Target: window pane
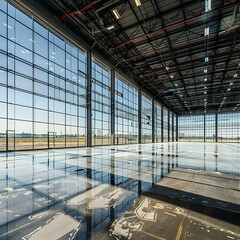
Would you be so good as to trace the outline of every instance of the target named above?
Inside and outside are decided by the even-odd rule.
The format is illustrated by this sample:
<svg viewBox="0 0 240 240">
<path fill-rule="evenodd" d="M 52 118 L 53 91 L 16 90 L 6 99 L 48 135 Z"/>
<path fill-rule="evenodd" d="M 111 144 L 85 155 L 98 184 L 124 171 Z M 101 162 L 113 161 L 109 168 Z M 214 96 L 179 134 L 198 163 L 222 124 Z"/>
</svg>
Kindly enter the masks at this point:
<svg viewBox="0 0 240 240">
<path fill-rule="evenodd" d="M 22 24 L 18 22 L 16 22 L 16 31 L 15 29 L 16 33 L 16 42 L 21 45 L 27 48 L 28 49 L 32 50 L 32 31 L 28 28 Z"/>
</svg>

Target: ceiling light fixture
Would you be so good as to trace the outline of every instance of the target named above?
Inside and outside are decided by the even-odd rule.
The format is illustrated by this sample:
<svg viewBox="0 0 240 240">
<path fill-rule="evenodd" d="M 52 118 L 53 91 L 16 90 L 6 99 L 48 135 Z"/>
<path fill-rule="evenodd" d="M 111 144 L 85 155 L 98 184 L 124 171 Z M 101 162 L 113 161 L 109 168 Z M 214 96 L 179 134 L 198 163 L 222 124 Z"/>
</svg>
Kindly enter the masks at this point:
<svg viewBox="0 0 240 240">
<path fill-rule="evenodd" d="M 211 11 L 211 0 L 205 0 L 205 12 Z"/>
<path fill-rule="evenodd" d="M 170 75 L 170 78 L 173 79 L 175 77 L 172 75 Z"/>
<path fill-rule="evenodd" d="M 238 74 L 234 74 L 233 77 L 236 78 L 238 77 Z"/>
<path fill-rule="evenodd" d="M 108 25 L 107 30 L 111 30 L 115 28 L 115 26 L 113 25 L 110 26 L 109 27 Z"/>
<path fill-rule="evenodd" d="M 209 61 L 209 57 L 205 57 L 205 62 L 208 62 Z"/>
<path fill-rule="evenodd" d="M 141 6 L 141 1 L 139 0 L 135 0 L 135 3 L 137 7 Z"/>
<path fill-rule="evenodd" d="M 204 35 L 207 36 L 209 35 L 209 27 L 208 27 L 204 29 Z"/>
<path fill-rule="evenodd" d="M 115 9 L 112 11 L 114 15 L 117 20 L 121 18 L 121 16 L 118 11 L 119 10 Z"/>
<path fill-rule="evenodd" d="M 207 81 L 207 78 L 205 78 L 204 81 Z"/>
<path fill-rule="evenodd" d="M 168 72 L 170 70 L 169 66 L 167 66 L 165 67 Z"/>
</svg>

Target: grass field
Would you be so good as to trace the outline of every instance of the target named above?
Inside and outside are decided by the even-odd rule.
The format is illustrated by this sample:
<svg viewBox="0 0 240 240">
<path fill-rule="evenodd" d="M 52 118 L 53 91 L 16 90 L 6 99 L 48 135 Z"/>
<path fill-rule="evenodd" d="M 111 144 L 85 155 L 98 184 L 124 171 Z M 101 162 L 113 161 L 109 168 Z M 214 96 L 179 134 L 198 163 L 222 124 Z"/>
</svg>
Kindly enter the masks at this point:
<svg viewBox="0 0 240 240">
<path fill-rule="evenodd" d="M 87 145 L 86 138 L 87 137 L 78 137 L 80 138 L 72 137 L 67 137 L 66 140 L 66 145 L 65 142 L 65 138 L 59 138 L 49 139 L 49 144 L 48 142 L 48 138 L 34 138 L 34 142 L 32 138 L 22 138 L 18 137 L 16 138 L 15 139 L 15 149 L 14 148 L 14 139 L 12 138 L 8 139 L 9 150 L 23 150 L 38 149 L 54 148 L 75 147 L 80 147 L 85 146 Z M 113 140 L 109 137 L 96 137 L 94 136 L 92 140 L 92 146 L 110 145 L 112 141 L 117 145 L 120 144 L 130 144 L 137 143 L 138 139 L 136 138 L 119 137 L 115 137 Z M 6 149 L 6 139 L 4 138 L 0 138 L 0 151 L 5 151 Z"/>
<path fill-rule="evenodd" d="M 14 148 L 13 139 L 9 139 L 8 141 L 9 145 L 9 149 L 8 150 L 23 150 L 40 149 L 55 148 L 76 147 L 80 147 L 85 146 L 87 145 L 86 138 L 87 137 L 78 137 L 80 138 L 72 137 L 67 137 L 65 143 L 65 138 L 60 138 L 50 139 L 49 144 L 48 143 L 48 138 L 34 138 L 34 143 L 32 138 L 15 138 L 15 149 Z M 112 138 L 105 137 L 93 137 L 92 142 L 92 146 L 111 145 L 112 140 L 110 139 Z M 137 143 L 138 139 L 134 138 L 128 139 L 130 138 L 122 137 L 115 137 L 113 141 L 115 145 L 130 144 Z M 6 151 L 6 139 L 4 138 L 0 138 L 0 151 Z M 235 143 L 240 141 L 239 139 L 219 139 L 218 142 L 223 142 L 225 143 L 230 142 Z M 179 139 L 179 142 L 203 142 L 203 139 L 196 139 L 192 140 L 186 139 Z M 208 139 L 207 138 L 206 142 L 214 142 Z"/>
</svg>

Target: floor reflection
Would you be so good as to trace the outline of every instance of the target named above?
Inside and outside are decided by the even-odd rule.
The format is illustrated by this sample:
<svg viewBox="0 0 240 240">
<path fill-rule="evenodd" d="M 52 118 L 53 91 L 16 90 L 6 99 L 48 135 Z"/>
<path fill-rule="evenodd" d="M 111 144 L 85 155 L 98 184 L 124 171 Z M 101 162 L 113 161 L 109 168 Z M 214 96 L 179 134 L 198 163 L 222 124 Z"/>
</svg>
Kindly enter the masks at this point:
<svg viewBox="0 0 240 240">
<path fill-rule="evenodd" d="M 168 143 L 116 146 L 89 148 L 18 152 L 0 153 L 0 239 L 136 239 L 240 239 L 239 221 L 240 217 L 239 203 L 240 189 L 240 161 L 239 156 L 240 148 L 238 144 L 228 143 Z M 204 202 L 212 200 L 211 204 Z"/>
</svg>

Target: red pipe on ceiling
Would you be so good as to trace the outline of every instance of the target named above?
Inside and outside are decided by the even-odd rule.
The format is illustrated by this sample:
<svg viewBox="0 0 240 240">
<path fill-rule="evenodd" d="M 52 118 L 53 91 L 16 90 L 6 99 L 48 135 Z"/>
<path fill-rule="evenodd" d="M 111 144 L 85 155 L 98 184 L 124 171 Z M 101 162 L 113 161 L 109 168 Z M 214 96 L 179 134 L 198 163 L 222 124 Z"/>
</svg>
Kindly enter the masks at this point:
<svg viewBox="0 0 240 240">
<path fill-rule="evenodd" d="M 110 49 L 111 50 L 117 49 L 122 47 L 126 45 L 127 44 L 138 41 L 139 40 L 152 36 L 164 31 L 184 24 L 187 23 L 194 21 L 200 18 L 204 17 L 208 15 L 219 11 L 224 10 L 231 7 L 235 5 L 235 2 L 234 4 L 230 4 L 218 9 L 210 11 L 201 15 L 197 16 L 187 20 L 185 20 L 181 22 L 176 23 L 172 25 L 159 29 L 156 30 L 150 33 L 134 38 L 126 41 L 122 43 L 117 46 Z"/>
<path fill-rule="evenodd" d="M 195 38 L 185 41 L 175 44 L 172 45 L 172 47 L 175 47 L 183 45 L 187 43 L 189 43 L 197 41 L 201 39 L 205 39 L 206 37 L 207 36 L 203 36 L 201 37 Z M 144 56 L 148 55 L 152 53 L 153 53 L 157 52 L 155 51 L 151 50 L 153 51 L 144 52 L 140 55 L 138 55 L 123 59 L 126 61 L 130 61 L 138 57 Z M 208 36 L 209 37 L 211 37 L 217 35 L 217 33 L 213 33 Z M 162 48 L 158 48 L 158 50 L 166 48 L 167 49 L 166 47 Z"/>
<path fill-rule="evenodd" d="M 157 51 L 152 50 L 150 51 L 144 52 L 138 55 L 133 56 L 126 58 L 123 59 L 123 61 L 130 61 L 136 59 L 136 58 L 144 56 L 149 55 L 156 52 Z M 206 36 L 200 36 L 202 37 L 195 38 L 185 41 L 175 44 L 172 45 L 172 47 L 180 46 L 186 44 L 197 41 L 203 38 L 206 38 Z M 208 36 L 209 37 L 211 37 L 216 35 L 219 33 L 213 33 Z M 227 32 L 228 32 L 236 29 L 237 28 L 233 28 L 226 31 Z M 158 50 L 163 49 L 167 49 L 167 47 L 163 47 L 165 48 L 158 48 Z"/>
<path fill-rule="evenodd" d="M 182 63 L 183 64 L 178 64 L 178 66 L 183 67 L 189 66 L 196 63 L 202 63 L 202 60 L 200 59 L 198 59 L 193 61 Z M 230 53 L 225 53 L 223 54 L 216 55 L 213 57 L 211 57 L 211 60 L 215 60 L 214 61 L 225 57 L 230 55 L 228 54 Z M 153 71 L 152 72 L 147 74 L 143 74 L 143 76 L 147 76 L 151 74 L 154 74 L 162 72 L 162 70 L 165 70 L 165 68 L 161 68 L 161 70 L 157 70 Z M 232 52 L 231 56 L 239 56 L 240 52 L 240 50 Z M 175 68 L 176 66 L 177 65 L 172 65 L 171 68 Z"/>
<path fill-rule="evenodd" d="M 62 21 L 67 18 L 71 16 L 73 16 L 81 13 L 89 9 L 93 6 L 102 1 L 103 0 L 97 0 L 93 2 L 92 2 L 81 9 L 79 10 L 68 13 L 67 13 L 63 15 L 59 18 L 60 20 L 61 21 Z"/>
</svg>

